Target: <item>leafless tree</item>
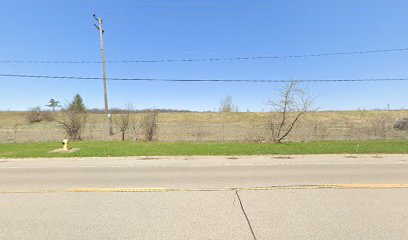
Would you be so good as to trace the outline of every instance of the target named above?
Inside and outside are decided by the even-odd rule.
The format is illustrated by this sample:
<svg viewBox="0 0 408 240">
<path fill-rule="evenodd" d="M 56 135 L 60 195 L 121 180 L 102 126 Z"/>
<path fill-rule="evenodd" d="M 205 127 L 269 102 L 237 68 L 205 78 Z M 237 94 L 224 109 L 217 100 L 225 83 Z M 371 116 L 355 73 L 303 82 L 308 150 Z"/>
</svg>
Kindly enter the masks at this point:
<svg viewBox="0 0 408 240">
<path fill-rule="evenodd" d="M 290 134 L 294 127 L 298 122 L 301 117 L 305 114 L 313 110 L 314 97 L 304 89 L 299 88 L 296 81 L 290 81 L 279 93 L 279 98 L 275 100 L 269 100 L 268 104 L 272 108 L 268 117 L 268 121 L 267 126 L 270 131 L 272 139 L 275 143 L 280 143 Z"/>
<path fill-rule="evenodd" d="M 80 111 L 72 109 L 62 109 L 58 118 L 57 122 L 61 125 L 65 132 L 67 137 L 70 139 L 75 141 L 82 140 L 83 136 L 83 132 L 85 128 L 87 120 L 87 113 L 83 111 Z"/>
<path fill-rule="evenodd" d="M 232 96 L 228 95 L 221 101 L 219 109 L 219 112 L 237 112 L 239 111 L 238 107 L 233 105 L 232 98 Z"/>
<path fill-rule="evenodd" d="M 144 134 L 146 142 L 147 141 L 153 141 L 154 138 L 157 133 L 158 127 L 158 121 L 159 111 L 155 110 L 151 110 L 144 113 L 144 114 L 141 120 L 141 125 L 143 134 Z"/>
<path fill-rule="evenodd" d="M 121 111 L 121 112 L 118 119 L 116 119 L 115 123 L 118 130 L 121 134 L 121 140 L 124 141 L 125 139 L 125 135 L 131 127 L 132 123 L 131 117 L 131 113 L 133 108 L 131 104 L 128 104 L 125 110 Z"/>
</svg>

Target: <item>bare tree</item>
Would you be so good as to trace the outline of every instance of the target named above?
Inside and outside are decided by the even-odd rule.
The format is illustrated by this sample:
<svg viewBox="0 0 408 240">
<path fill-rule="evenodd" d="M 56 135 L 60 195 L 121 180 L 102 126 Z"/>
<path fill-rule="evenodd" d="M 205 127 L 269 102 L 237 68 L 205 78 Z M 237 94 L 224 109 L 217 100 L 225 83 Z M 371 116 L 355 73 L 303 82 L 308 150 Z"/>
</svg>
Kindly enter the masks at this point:
<svg viewBox="0 0 408 240">
<path fill-rule="evenodd" d="M 86 112 L 82 112 L 74 110 L 64 109 L 62 109 L 58 120 L 57 121 L 62 127 L 64 130 L 68 138 L 75 141 L 80 140 L 82 140 L 83 131 L 84 131 L 86 124 L 87 120 L 87 116 Z"/>
<path fill-rule="evenodd" d="M 232 98 L 232 96 L 228 95 L 221 101 L 219 109 L 219 112 L 231 112 L 238 111 L 238 107 L 233 105 Z"/>
<path fill-rule="evenodd" d="M 268 117 L 268 128 L 271 134 L 272 140 L 277 143 L 281 143 L 291 132 L 302 116 L 308 112 L 312 111 L 314 101 L 314 97 L 309 94 L 306 90 L 298 87 L 296 81 L 291 81 L 281 90 L 279 94 L 279 98 L 275 100 L 269 100 L 268 104 L 272 108 Z"/>
<path fill-rule="evenodd" d="M 121 111 L 121 112 L 118 119 L 116 119 L 115 123 L 117 128 L 120 133 L 121 131 L 121 140 L 124 141 L 125 139 L 125 135 L 128 131 L 130 128 L 132 124 L 131 117 L 131 113 L 133 109 L 133 108 L 131 104 L 128 104 L 125 110 Z"/>
<path fill-rule="evenodd" d="M 157 133 L 158 127 L 158 121 L 159 111 L 155 110 L 149 110 L 151 111 L 147 111 L 142 117 L 141 122 L 142 131 L 145 137 L 145 140 L 148 141 L 153 141 L 154 138 Z"/>
</svg>

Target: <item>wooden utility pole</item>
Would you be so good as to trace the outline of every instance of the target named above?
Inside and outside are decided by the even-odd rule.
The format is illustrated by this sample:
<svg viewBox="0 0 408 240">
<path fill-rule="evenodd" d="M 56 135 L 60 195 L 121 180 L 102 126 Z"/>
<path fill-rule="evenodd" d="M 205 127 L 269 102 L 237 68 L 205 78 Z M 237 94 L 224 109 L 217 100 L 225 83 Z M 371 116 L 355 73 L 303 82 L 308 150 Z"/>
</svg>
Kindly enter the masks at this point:
<svg viewBox="0 0 408 240">
<path fill-rule="evenodd" d="M 102 19 L 97 17 L 94 13 L 94 18 L 98 21 L 98 25 L 94 24 L 97 29 L 99 30 L 100 36 L 100 45 L 102 58 L 103 76 L 104 90 L 105 110 L 106 115 L 107 113 L 109 124 L 109 135 L 113 135 L 112 118 L 111 114 L 109 113 L 108 102 L 107 90 L 106 73 L 106 64 L 104 48 L 104 31 L 102 25 Z"/>
</svg>

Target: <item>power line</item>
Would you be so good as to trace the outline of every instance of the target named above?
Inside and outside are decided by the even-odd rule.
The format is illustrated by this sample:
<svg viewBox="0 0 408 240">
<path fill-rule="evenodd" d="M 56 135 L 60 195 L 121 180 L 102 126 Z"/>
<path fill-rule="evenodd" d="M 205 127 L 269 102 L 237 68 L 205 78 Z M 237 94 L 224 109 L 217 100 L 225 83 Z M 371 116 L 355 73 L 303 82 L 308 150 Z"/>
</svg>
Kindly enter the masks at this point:
<svg viewBox="0 0 408 240">
<path fill-rule="evenodd" d="M 390 53 L 395 52 L 408 51 L 408 48 L 396 48 L 392 49 L 384 49 L 376 50 L 356 51 L 342 52 L 320 53 L 313 54 L 291 55 L 263 56 L 241 57 L 213 58 L 202 58 L 180 59 L 170 59 L 148 60 L 111 60 L 105 62 L 112 63 L 159 63 L 182 62 L 199 62 L 222 61 L 247 60 L 256 60 L 279 59 L 301 58 L 316 57 L 320 57 L 342 55 L 356 55 L 360 54 L 383 53 Z M 16 64 L 20 63 L 29 64 L 99 64 L 103 61 L 83 60 L 76 61 L 52 60 L 0 60 L 0 63 L 12 63 Z"/>
<path fill-rule="evenodd" d="M 136 81 L 159 82 L 234 82 L 257 83 L 282 83 L 294 81 L 299 82 L 361 82 L 400 81 L 408 81 L 408 78 L 376 78 L 354 79 L 300 79 L 296 80 L 274 79 L 261 80 L 239 79 L 177 79 L 171 79 L 149 78 L 106 78 L 106 80 L 113 81 Z M 35 75 L 13 74 L 0 74 L 0 77 L 8 77 L 31 78 L 54 79 L 62 79 L 85 80 L 100 80 L 104 78 L 98 77 L 91 77 L 69 76 L 62 76 L 40 75 Z"/>
</svg>

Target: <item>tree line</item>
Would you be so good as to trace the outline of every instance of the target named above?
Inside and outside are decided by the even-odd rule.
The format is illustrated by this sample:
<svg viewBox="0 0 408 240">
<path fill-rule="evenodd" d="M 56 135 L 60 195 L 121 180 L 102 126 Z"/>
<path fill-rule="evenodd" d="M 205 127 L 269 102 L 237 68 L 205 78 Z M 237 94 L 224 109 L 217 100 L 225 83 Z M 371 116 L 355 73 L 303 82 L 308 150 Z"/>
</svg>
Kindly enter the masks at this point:
<svg viewBox="0 0 408 240">
<path fill-rule="evenodd" d="M 267 104 L 270 108 L 268 118 L 265 124 L 269 132 L 273 142 L 280 143 L 291 133 L 301 118 L 309 112 L 316 110 L 314 107 L 314 97 L 304 88 L 299 87 L 296 81 L 292 81 L 286 85 L 275 94 L 275 98 L 269 100 Z M 51 114 L 48 112 L 44 112 L 38 107 L 31 110 L 27 118 L 30 123 L 45 121 L 56 121 L 63 129 L 67 137 L 73 140 L 82 140 L 89 113 L 101 113 L 100 109 L 87 109 L 81 96 L 77 93 L 70 102 L 63 107 L 58 100 L 51 99 L 46 106 L 52 109 Z M 127 132 L 132 129 L 143 134 L 146 141 L 153 141 L 158 131 L 158 121 L 160 112 L 190 112 L 186 110 L 158 109 L 136 110 L 129 104 L 125 109 L 112 109 L 110 112 L 116 115 L 115 122 L 116 130 L 121 136 L 121 140 L 125 140 Z M 234 105 L 231 96 L 228 96 L 221 101 L 218 111 L 226 113 L 239 111 L 238 106 Z M 143 113 L 138 121 L 132 117 L 132 113 Z"/>
</svg>

